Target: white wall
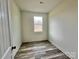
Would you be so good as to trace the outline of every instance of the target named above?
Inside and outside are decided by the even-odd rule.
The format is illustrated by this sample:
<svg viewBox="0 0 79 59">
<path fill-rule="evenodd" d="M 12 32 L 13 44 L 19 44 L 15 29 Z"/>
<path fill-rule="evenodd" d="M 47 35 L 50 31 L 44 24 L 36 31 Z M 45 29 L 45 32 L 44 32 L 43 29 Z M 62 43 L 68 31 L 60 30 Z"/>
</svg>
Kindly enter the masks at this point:
<svg viewBox="0 0 79 59">
<path fill-rule="evenodd" d="M 47 14 L 42 13 L 38 13 L 32 12 L 22 11 L 22 27 L 23 35 L 22 39 L 23 37 L 23 42 L 27 42 L 38 41 L 47 40 Z M 42 16 L 43 18 L 43 32 L 37 33 L 34 32 L 34 24 L 33 26 L 34 22 L 33 16 L 34 17 L 35 16 Z"/>
<path fill-rule="evenodd" d="M 19 48 L 22 42 L 21 39 L 21 19 L 20 10 L 17 5 L 16 5 L 14 1 L 11 1 L 10 7 L 11 15 L 11 21 L 10 19 L 11 27 L 11 32 L 12 44 L 14 46 L 16 46 L 16 50 L 15 48 L 12 53 L 14 57 Z"/>
<path fill-rule="evenodd" d="M 78 42 L 77 35 L 77 23 L 78 25 L 77 20 L 77 12 L 78 14 L 77 9 L 77 0 L 64 0 L 64 1 L 59 4 L 59 5 L 55 7 L 56 8 L 52 10 L 49 14 L 49 41 L 53 44 L 55 45 L 66 54 L 70 57 L 76 59 L 77 59 L 77 51 L 78 53 L 77 48 L 78 50 L 77 45 L 77 40 Z"/>
</svg>

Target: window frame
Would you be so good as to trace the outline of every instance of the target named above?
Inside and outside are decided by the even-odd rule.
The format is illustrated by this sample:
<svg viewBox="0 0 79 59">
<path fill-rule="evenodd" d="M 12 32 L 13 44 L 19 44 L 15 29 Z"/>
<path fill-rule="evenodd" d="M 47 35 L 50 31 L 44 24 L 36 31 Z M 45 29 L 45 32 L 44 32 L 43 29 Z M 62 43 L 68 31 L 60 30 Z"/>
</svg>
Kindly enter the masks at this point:
<svg viewBox="0 0 79 59">
<path fill-rule="evenodd" d="M 41 16 L 35 16 L 33 18 L 34 22 L 33 22 L 34 24 L 33 28 L 34 27 L 33 31 L 37 33 L 38 32 L 43 32 L 43 17 Z M 36 25 L 35 23 L 35 17 L 39 17 L 38 18 L 40 17 L 41 18 L 41 22 L 40 20 L 41 23 L 38 25 Z M 35 24 L 36 26 L 40 26 L 41 29 L 39 30 L 34 30 L 36 29 L 35 26 Z M 40 27 L 38 27 L 38 28 L 39 28 Z"/>
</svg>

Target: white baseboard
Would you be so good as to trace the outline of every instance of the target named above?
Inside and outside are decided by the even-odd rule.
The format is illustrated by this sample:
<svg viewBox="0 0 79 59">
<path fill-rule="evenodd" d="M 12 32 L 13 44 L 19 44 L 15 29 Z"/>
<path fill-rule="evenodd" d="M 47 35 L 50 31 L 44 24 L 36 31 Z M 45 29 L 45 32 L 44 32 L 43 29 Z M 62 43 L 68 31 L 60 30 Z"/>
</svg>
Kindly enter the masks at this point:
<svg viewBox="0 0 79 59">
<path fill-rule="evenodd" d="M 70 58 L 72 59 L 76 59 L 75 58 L 74 54 L 75 56 L 75 52 L 72 52 L 72 53 L 64 51 L 63 49 L 56 44 L 50 40 L 49 41 L 50 43 L 54 45 L 66 55 Z"/>
</svg>

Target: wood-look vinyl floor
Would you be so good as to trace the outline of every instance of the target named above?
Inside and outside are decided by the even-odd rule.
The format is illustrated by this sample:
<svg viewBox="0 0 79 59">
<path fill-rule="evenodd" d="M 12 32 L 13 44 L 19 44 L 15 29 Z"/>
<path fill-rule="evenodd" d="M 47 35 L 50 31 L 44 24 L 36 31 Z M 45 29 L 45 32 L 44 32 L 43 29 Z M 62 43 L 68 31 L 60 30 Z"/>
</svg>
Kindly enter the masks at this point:
<svg viewBox="0 0 79 59">
<path fill-rule="evenodd" d="M 70 58 L 66 56 L 66 55 L 53 45 L 49 44 L 51 43 L 47 41 L 43 41 L 41 42 L 36 42 L 26 43 L 22 44 L 22 45 L 15 57 L 15 59 L 70 59 Z"/>
</svg>

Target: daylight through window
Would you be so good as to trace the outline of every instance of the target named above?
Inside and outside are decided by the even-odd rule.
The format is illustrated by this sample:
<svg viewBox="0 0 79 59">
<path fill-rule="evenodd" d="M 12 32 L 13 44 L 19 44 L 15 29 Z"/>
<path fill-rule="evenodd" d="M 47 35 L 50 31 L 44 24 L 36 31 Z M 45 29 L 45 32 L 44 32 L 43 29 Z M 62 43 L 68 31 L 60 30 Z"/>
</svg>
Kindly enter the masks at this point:
<svg viewBox="0 0 79 59">
<path fill-rule="evenodd" d="M 42 32 L 43 30 L 43 17 L 38 16 L 34 16 L 34 32 Z"/>
</svg>

